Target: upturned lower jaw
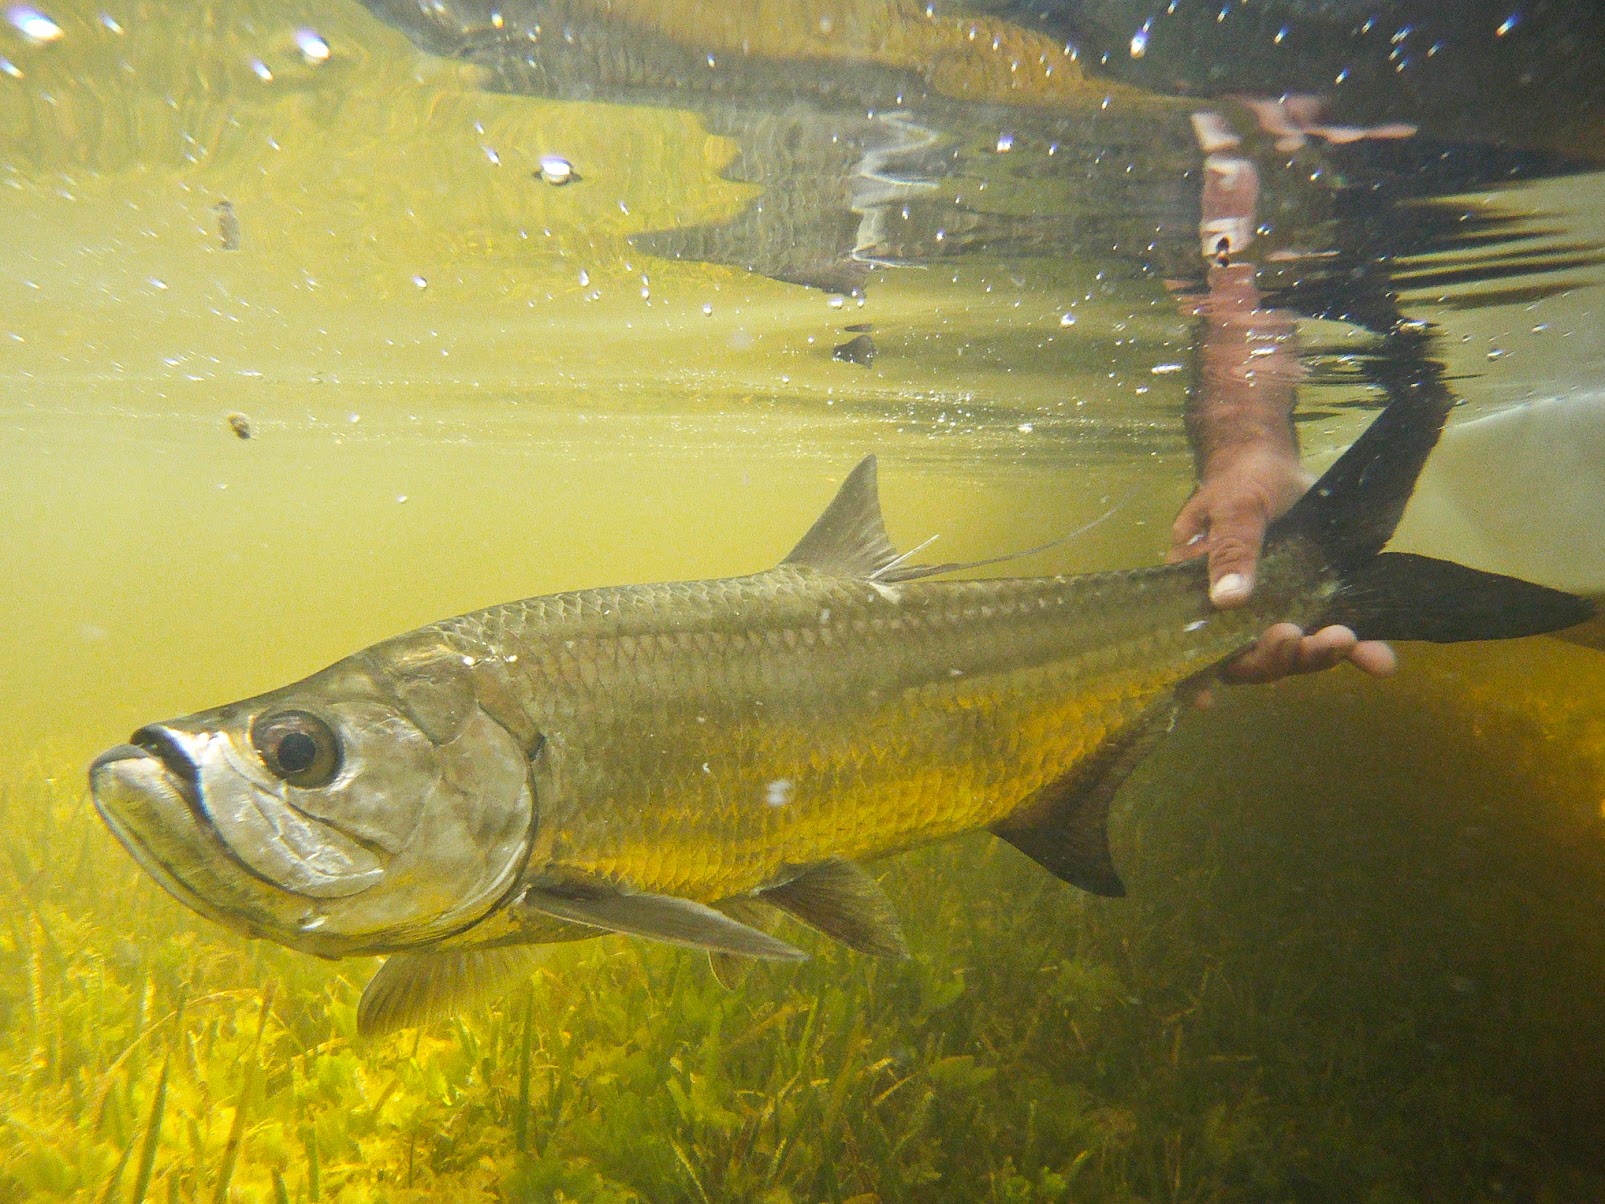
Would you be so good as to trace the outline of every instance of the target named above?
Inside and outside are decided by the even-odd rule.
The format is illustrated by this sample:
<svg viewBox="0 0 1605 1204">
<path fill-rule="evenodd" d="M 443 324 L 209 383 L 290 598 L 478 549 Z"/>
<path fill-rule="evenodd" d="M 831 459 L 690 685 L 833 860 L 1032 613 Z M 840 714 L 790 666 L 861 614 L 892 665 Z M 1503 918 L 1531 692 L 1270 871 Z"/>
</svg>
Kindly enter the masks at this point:
<svg viewBox="0 0 1605 1204">
<path fill-rule="evenodd" d="M 151 837 L 155 832 L 180 830 L 179 825 L 198 823 L 192 780 L 174 775 L 157 755 L 131 743 L 116 746 L 95 759 L 88 771 L 93 802 L 107 827 L 137 862 L 169 892 L 188 906 L 210 916 L 213 912 L 159 852 Z"/>
<path fill-rule="evenodd" d="M 202 916 L 249 937 L 269 939 L 315 955 L 329 957 L 367 951 L 360 941 L 321 933 L 322 921 L 308 923 L 317 901 L 276 888 L 243 868 L 209 820 L 194 777 L 181 771 L 148 745 L 120 744 L 95 759 L 88 771 L 93 802 L 108 829 L 138 863 L 170 896 Z"/>
<path fill-rule="evenodd" d="M 194 777 L 173 770 L 167 757 L 129 743 L 113 748 L 93 761 L 89 773 L 92 799 L 106 826 L 140 866 L 170 895 L 202 916 L 254 937 L 269 936 L 284 924 L 283 912 L 299 905 L 286 894 L 281 902 L 268 884 L 259 883 L 239 868 L 200 807 Z"/>
</svg>

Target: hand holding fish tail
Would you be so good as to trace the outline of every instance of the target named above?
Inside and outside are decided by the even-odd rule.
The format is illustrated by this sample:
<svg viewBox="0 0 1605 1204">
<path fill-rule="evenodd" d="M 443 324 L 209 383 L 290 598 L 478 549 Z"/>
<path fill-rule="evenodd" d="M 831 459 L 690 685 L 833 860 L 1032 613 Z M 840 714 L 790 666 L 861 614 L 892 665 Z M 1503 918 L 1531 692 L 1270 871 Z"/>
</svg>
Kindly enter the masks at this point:
<svg viewBox="0 0 1605 1204">
<path fill-rule="evenodd" d="M 1219 610 L 1235 609 L 1250 601 L 1266 529 L 1304 494 L 1311 479 L 1298 461 L 1275 448 L 1263 448 L 1213 460 L 1206 476 L 1179 513 L 1173 527 L 1169 563 L 1208 556 L 1211 600 Z M 1264 684 L 1289 676 L 1322 671 L 1347 661 L 1373 677 L 1386 677 L 1394 672 L 1398 663 L 1390 646 L 1383 641 L 1359 640 L 1351 629 L 1333 624 L 1308 634 L 1292 623 L 1278 623 L 1266 630 L 1253 647 L 1221 669 L 1221 679 L 1232 684 Z M 1213 700 L 1206 689 L 1196 700 L 1207 707 Z"/>
<path fill-rule="evenodd" d="M 1253 590 L 1255 572 L 1267 527 L 1302 496 L 1314 479 L 1301 465 L 1295 452 L 1262 445 L 1244 447 L 1231 454 L 1214 456 L 1206 466 L 1202 479 L 1175 519 L 1168 561 L 1172 563 L 1208 555 L 1211 601 L 1222 610 L 1246 604 Z"/>
<path fill-rule="evenodd" d="M 1222 668 L 1220 676 L 1225 681 L 1241 684 L 1263 683 L 1289 676 L 1323 671 L 1348 661 L 1373 677 L 1387 677 L 1397 669 L 1397 659 L 1390 645 L 1382 641 L 1361 641 L 1351 629 L 1337 625 L 1324 627 L 1309 636 L 1293 623 L 1278 623 L 1267 629 L 1252 648 Z"/>
</svg>

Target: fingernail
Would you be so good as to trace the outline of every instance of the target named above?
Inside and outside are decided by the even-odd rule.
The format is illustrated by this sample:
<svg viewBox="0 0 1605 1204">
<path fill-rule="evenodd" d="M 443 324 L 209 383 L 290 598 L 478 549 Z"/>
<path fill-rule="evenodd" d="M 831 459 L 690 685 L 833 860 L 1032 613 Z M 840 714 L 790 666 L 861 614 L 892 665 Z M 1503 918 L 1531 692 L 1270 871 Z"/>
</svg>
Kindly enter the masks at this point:
<svg viewBox="0 0 1605 1204">
<path fill-rule="evenodd" d="M 1237 573 L 1229 573 L 1223 576 L 1212 585 L 1210 593 L 1211 600 L 1216 603 L 1226 600 L 1237 598 L 1247 593 L 1247 585 L 1242 575 Z"/>
</svg>

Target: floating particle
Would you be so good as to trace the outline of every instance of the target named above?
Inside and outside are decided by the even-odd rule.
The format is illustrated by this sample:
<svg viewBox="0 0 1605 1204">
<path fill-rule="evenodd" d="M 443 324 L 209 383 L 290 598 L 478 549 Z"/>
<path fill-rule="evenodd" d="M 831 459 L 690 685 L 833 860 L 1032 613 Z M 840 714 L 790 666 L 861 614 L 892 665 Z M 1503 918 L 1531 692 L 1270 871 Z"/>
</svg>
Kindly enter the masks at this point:
<svg viewBox="0 0 1605 1204">
<path fill-rule="evenodd" d="M 315 66 L 325 64 L 331 58 L 331 50 L 326 40 L 313 29 L 306 27 L 296 28 L 293 36 L 305 62 Z"/>
<path fill-rule="evenodd" d="M 414 275 L 411 280 L 417 288 L 424 289 L 428 287 L 428 281 L 423 275 Z"/>
<path fill-rule="evenodd" d="M 872 329 L 872 324 L 867 322 L 862 323 L 855 323 L 844 326 L 844 331 L 848 333 L 869 333 Z"/>
<path fill-rule="evenodd" d="M 234 435 L 241 440 L 248 440 L 253 437 L 254 432 L 250 419 L 244 414 L 235 410 L 226 416 L 227 425 Z"/>
<path fill-rule="evenodd" d="M 704 316 L 711 316 L 713 312 L 713 306 L 709 301 L 702 304 L 701 310 Z"/>
<path fill-rule="evenodd" d="M 499 167 L 500 163 L 499 154 L 494 148 L 487 146 L 480 147 L 490 163 Z"/>
<path fill-rule="evenodd" d="M 995 149 L 997 153 L 1007 153 L 1012 150 L 1014 143 L 1014 138 L 1011 133 L 1005 132 L 1000 134 L 997 140 Z"/>
<path fill-rule="evenodd" d="M 1134 59 L 1140 59 L 1145 56 L 1148 46 L 1152 22 L 1151 18 L 1145 21 L 1131 39 L 1129 49 L 1130 56 Z"/>
<path fill-rule="evenodd" d="M 272 82 L 273 78 L 273 74 L 269 67 L 260 59 L 251 59 L 249 64 L 254 74 L 264 83 Z"/>
<path fill-rule="evenodd" d="M 221 249 L 227 251 L 239 251 L 241 244 L 241 231 L 239 221 L 231 202 L 225 199 L 218 202 L 213 208 L 217 216 L 217 223 Z"/>
<path fill-rule="evenodd" d="M 1520 23 L 1520 15 L 1516 12 L 1512 12 L 1495 30 L 1495 37 L 1503 37 L 1513 30 Z"/>
<path fill-rule="evenodd" d="M 1070 327 L 1075 325 L 1077 320 L 1073 313 L 1066 312 L 1061 315 L 1059 321 L 1060 327 Z"/>
<path fill-rule="evenodd" d="M 867 367 L 871 365 L 877 353 L 877 349 L 871 335 L 862 332 L 849 341 L 834 348 L 832 354 L 833 360 L 852 363 Z"/>
<path fill-rule="evenodd" d="M 99 16 L 100 23 L 110 32 L 121 35 L 125 32 L 124 27 L 113 17 L 107 13 L 101 13 Z"/>
<path fill-rule="evenodd" d="M 1176 373 L 1183 370 L 1183 365 L 1178 363 L 1161 363 L 1153 366 L 1150 370 L 1153 375 L 1166 375 Z"/>
<path fill-rule="evenodd" d="M 581 178 L 567 159 L 554 155 L 541 156 L 536 175 L 547 184 L 554 186 L 561 186 L 577 181 Z"/>
<path fill-rule="evenodd" d="M 17 79 L 23 78 L 23 72 L 10 60 L 0 56 L 0 72 Z"/>
<path fill-rule="evenodd" d="M 590 286 L 591 278 L 587 270 L 581 269 L 578 275 L 578 283 L 583 288 Z"/>
<path fill-rule="evenodd" d="M 11 7 L 7 10 L 7 19 L 27 40 L 35 45 L 44 45 L 58 40 L 64 36 L 63 30 L 54 20 L 44 13 L 32 7 L 19 5 Z"/>
<path fill-rule="evenodd" d="M 782 807 L 791 802 L 795 791 L 794 783 L 790 779 L 779 778 L 771 781 L 765 787 L 764 802 L 771 807 Z"/>
</svg>

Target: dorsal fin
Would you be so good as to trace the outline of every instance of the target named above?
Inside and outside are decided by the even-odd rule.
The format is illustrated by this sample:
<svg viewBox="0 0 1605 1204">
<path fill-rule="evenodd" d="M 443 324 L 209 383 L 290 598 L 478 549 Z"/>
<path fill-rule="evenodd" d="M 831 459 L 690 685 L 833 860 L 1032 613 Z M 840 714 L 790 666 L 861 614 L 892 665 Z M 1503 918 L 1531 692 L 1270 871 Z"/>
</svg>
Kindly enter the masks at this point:
<svg viewBox="0 0 1605 1204">
<path fill-rule="evenodd" d="M 896 584 L 1023 559 L 1063 544 L 1102 523 L 1119 509 L 1118 505 L 1069 534 L 1025 550 L 974 561 L 911 566 L 904 562 L 936 540 L 935 535 L 907 553 L 898 553 L 886 535 L 878 493 L 876 456 L 865 456 L 844 481 L 829 506 L 781 563 L 802 566 L 840 577 Z"/>
<path fill-rule="evenodd" d="M 876 456 L 872 454 L 864 457 L 848 476 L 824 511 L 782 563 L 809 567 L 835 576 L 872 579 L 899 560 L 899 555 L 890 543 L 885 530 L 878 495 Z"/>
</svg>

